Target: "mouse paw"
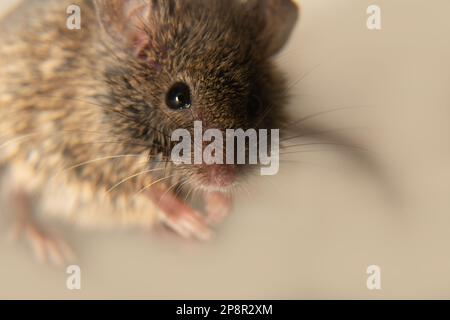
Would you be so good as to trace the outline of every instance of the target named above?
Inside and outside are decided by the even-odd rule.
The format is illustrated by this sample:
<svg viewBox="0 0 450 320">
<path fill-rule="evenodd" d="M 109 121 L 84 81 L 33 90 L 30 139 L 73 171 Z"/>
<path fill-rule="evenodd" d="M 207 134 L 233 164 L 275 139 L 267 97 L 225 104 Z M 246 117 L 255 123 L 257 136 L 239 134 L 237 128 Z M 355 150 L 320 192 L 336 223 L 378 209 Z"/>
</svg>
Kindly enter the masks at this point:
<svg viewBox="0 0 450 320">
<path fill-rule="evenodd" d="M 208 224 L 216 225 L 224 221 L 226 217 L 230 214 L 232 206 L 232 199 L 229 195 L 218 192 L 211 192 L 205 194 L 204 198 L 205 202 L 205 209 L 207 213 L 206 219 Z"/>
<path fill-rule="evenodd" d="M 21 237 L 25 238 L 32 250 L 35 257 L 40 263 L 49 264 L 58 267 L 62 267 L 66 264 L 72 262 L 76 259 L 75 254 L 65 241 L 55 236 L 49 234 L 44 231 L 35 224 L 26 222 L 17 222 L 11 234 L 11 239 L 14 241 L 18 241 Z"/>
<path fill-rule="evenodd" d="M 177 211 L 173 211 L 169 213 L 164 214 L 162 218 L 162 222 L 168 227 L 184 238 L 188 239 L 193 238 L 204 241 L 210 240 L 212 236 L 212 232 L 209 227 L 204 216 L 192 209 L 193 208 L 180 207 Z"/>
<path fill-rule="evenodd" d="M 16 212 L 16 222 L 12 232 L 10 235 L 11 240 L 17 240 L 22 236 L 25 238 L 33 250 L 34 254 L 39 261 L 45 263 L 50 263 L 57 267 L 62 266 L 67 262 L 69 262 L 75 259 L 75 257 L 72 251 L 64 241 L 48 234 L 40 228 L 33 218 L 33 213 L 31 200 L 28 194 L 25 192 L 19 190 L 11 194 L 11 203 Z"/>
<path fill-rule="evenodd" d="M 189 239 L 195 238 L 196 239 L 205 241 L 210 240 L 212 236 L 212 232 L 207 222 L 205 217 L 189 205 L 178 198 L 175 194 L 162 192 L 161 190 L 155 189 L 151 191 L 151 197 L 163 213 L 161 216 L 161 221 L 168 227 L 184 238 Z"/>
</svg>

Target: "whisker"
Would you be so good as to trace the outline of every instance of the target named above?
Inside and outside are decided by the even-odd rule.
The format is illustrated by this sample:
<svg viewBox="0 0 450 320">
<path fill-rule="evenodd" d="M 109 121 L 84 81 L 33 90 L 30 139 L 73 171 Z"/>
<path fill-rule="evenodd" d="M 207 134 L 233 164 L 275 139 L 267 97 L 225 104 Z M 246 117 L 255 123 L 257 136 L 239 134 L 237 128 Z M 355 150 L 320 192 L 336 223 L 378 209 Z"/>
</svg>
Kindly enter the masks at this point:
<svg viewBox="0 0 450 320">
<path fill-rule="evenodd" d="M 73 146 L 93 145 L 98 144 L 123 144 L 129 146 L 141 147 L 147 149 L 151 147 L 160 147 L 160 145 L 144 144 L 143 143 L 131 142 L 123 140 L 118 140 L 120 141 L 105 141 L 85 142 L 73 144 Z M 29 134 L 23 135 L 9 140 L 0 145 L 0 149 L 14 143 L 22 143 L 29 139 L 44 133 L 42 132 L 35 132 Z M 61 132 L 57 133 L 54 134 L 61 134 Z M 167 159 L 170 157 L 166 157 Z"/>
<path fill-rule="evenodd" d="M 326 130 L 314 132 L 304 132 L 300 134 L 292 136 L 290 136 L 280 139 L 280 142 L 285 142 L 290 140 L 309 137 L 313 137 L 323 135 L 325 135 L 329 133 L 337 133 L 342 131 L 353 130 L 359 130 L 368 129 L 365 127 L 359 126 L 361 127 L 355 127 L 339 128 Z"/>
<path fill-rule="evenodd" d="M 190 183 L 192 178 L 192 174 L 191 174 L 183 181 L 185 182 L 180 183 L 178 187 L 179 188 L 181 189 L 186 185 Z"/>
<path fill-rule="evenodd" d="M 293 88 L 303 81 L 306 78 L 311 74 L 318 68 L 320 67 L 320 64 L 318 64 L 316 65 L 308 71 L 307 71 L 298 79 L 293 82 L 294 83 L 289 84 L 286 91 L 287 91 Z"/>
<path fill-rule="evenodd" d="M 171 190 L 179 184 L 179 182 L 175 182 L 171 187 L 166 190 L 160 198 L 158 202 L 158 206 L 159 205 L 161 201 L 162 201 L 164 197 L 168 195 Z M 183 184 L 187 182 L 189 179 L 189 177 L 183 180 L 184 181 Z"/>
<path fill-rule="evenodd" d="M 32 133 L 24 135 L 17 137 L 16 137 L 5 142 L 0 145 L 0 149 L 1 149 L 13 143 L 23 141 L 23 139 L 25 139 L 30 138 L 39 134 L 40 133 L 33 132 L 35 133 Z"/>
<path fill-rule="evenodd" d="M 318 64 L 301 76 L 300 79 L 297 80 L 293 83 L 288 85 L 284 91 L 282 92 L 285 94 L 299 83 L 302 81 L 320 66 L 320 64 Z M 257 122 L 256 128 L 261 124 L 268 115 L 273 109 L 276 106 L 272 105 L 270 106 L 269 106 Z"/>
<path fill-rule="evenodd" d="M 157 168 L 155 169 L 151 169 L 143 171 L 140 172 L 132 175 L 122 180 L 109 189 L 107 190 L 106 194 L 110 193 L 112 191 L 124 183 L 134 178 L 147 173 L 155 172 L 164 170 L 164 168 Z"/>
<path fill-rule="evenodd" d="M 135 118 L 130 117 L 129 115 L 124 112 L 111 107 L 107 106 L 94 102 L 83 99 L 70 97 L 66 97 L 56 96 L 41 94 L 35 94 L 42 98 L 68 100 L 85 103 L 90 105 L 98 107 L 106 111 L 113 112 L 121 116 L 123 119 L 131 121 L 136 121 L 142 124 L 142 122 L 140 122 Z M 147 123 L 146 125 L 148 127 L 152 130 L 157 132 L 161 134 L 167 138 L 171 137 L 164 132 L 158 129 L 153 127 L 149 127 Z"/>
<path fill-rule="evenodd" d="M 289 123 L 282 127 L 281 128 L 281 129 L 285 129 L 297 124 L 316 118 L 322 115 L 333 113 L 338 111 L 342 111 L 356 109 L 371 108 L 367 106 L 348 106 L 346 107 L 341 107 L 327 110 L 315 113 L 304 117 L 293 122 Z"/>
<path fill-rule="evenodd" d="M 280 152 L 279 154 L 280 156 L 284 155 L 295 154 L 307 153 L 320 152 L 333 152 L 336 150 L 330 149 L 316 149 L 314 150 L 301 150 L 285 152 Z"/>
<path fill-rule="evenodd" d="M 174 175 L 170 175 L 157 180 L 146 186 L 136 193 L 136 195 L 143 193 L 146 190 L 150 188 L 154 185 L 168 179 L 172 178 L 176 176 L 176 174 L 172 174 Z"/>
<path fill-rule="evenodd" d="M 309 146 L 319 145 L 330 146 L 336 146 L 354 149 L 366 150 L 365 148 L 358 146 L 349 145 L 341 143 L 336 143 L 328 142 L 330 143 L 324 142 L 318 142 L 316 143 L 308 143 L 298 144 L 283 146 L 282 149 L 290 149 L 298 147 Z"/>
<path fill-rule="evenodd" d="M 44 132 L 42 128 L 41 130 L 35 130 L 21 136 L 15 137 L 5 142 L 0 145 L 0 149 L 10 144 L 15 143 L 21 143 L 33 137 L 41 135 L 47 135 L 49 132 Z M 107 141 L 103 142 L 99 141 L 95 142 L 87 142 L 74 144 L 77 146 L 81 145 L 98 144 L 125 144 L 134 146 L 138 146 L 147 148 L 152 147 L 162 147 L 161 145 L 155 144 L 150 144 L 138 143 L 125 140 L 120 140 L 116 141 L 109 142 Z M 97 131 L 81 130 L 74 129 L 70 130 L 60 130 L 57 132 L 50 134 L 49 137 L 44 138 L 49 139 L 55 136 L 66 135 L 70 133 L 75 133 L 104 134 L 104 133 Z"/>
<path fill-rule="evenodd" d="M 83 166 L 86 165 L 97 162 L 105 160 L 116 159 L 120 158 L 133 157 L 139 157 L 143 155 L 141 154 L 128 154 L 130 155 L 125 155 L 109 156 L 95 159 L 83 162 L 64 169 L 62 170 L 65 171 L 72 170 Z"/>
<path fill-rule="evenodd" d="M 194 191 L 195 190 L 195 186 L 191 188 L 190 188 L 185 197 L 185 200 L 183 201 L 188 202 L 188 200 L 190 196 Z M 193 178 L 191 175 L 190 180 L 194 180 L 191 178 Z"/>
</svg>

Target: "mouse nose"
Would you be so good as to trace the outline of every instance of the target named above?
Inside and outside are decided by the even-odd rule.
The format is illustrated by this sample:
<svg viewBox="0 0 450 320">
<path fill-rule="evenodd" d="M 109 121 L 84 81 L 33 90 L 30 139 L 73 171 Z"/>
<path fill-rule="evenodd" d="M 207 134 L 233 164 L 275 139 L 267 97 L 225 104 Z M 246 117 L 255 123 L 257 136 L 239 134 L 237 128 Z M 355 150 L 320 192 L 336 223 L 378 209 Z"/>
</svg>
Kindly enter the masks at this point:
<svg viewBox="0 0 450 320">
<path fill-rule="evenodd" d="M 215 164 L 213 165 L 204 165 L 203 170 L 206 184 L 210 186 L 221 187 L 229 187 L 235 182 L 236 178 L 236 170 L 234 165 L 230 165 L 222 164 L 224 165 Z"/>
</svg>

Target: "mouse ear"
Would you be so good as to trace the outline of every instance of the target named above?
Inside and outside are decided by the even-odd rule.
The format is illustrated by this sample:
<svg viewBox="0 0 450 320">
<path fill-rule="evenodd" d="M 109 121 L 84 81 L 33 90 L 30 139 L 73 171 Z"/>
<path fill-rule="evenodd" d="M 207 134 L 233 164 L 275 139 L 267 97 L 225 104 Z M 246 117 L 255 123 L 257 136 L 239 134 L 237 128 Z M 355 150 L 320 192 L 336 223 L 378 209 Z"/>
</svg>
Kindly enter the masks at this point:
<svg viewBox="0 0 450 320">
<path fill-rule="evenodd" d="M 264 47 L 268 56 L 272 56 L 278 53 L 285 45 L 288 41 L 299 17 L 299 0 L 245 0 L 245 2 L 248 7 L 249 12 L 256 20 L 259 28 L 258 32 L 262 47 Z"/>
<path fill-rule="evenodd" d="M 149 42 L 149 37 L 146 32 L 147 24 L 150 20 L 150 16 L 152 8 L 152 1 L 148 0 L 94 0 L 97 16 L 104 33 L 117 44 L 121 45 L 125 45 L 137 55 Z"/>
</svg>

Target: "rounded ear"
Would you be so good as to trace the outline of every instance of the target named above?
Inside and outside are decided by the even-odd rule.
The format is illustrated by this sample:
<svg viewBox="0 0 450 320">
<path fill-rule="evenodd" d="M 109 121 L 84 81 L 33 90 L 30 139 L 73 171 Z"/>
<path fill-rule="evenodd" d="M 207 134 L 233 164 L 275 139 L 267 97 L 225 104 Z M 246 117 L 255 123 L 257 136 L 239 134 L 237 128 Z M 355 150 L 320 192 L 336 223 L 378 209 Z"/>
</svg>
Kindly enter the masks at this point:
<svg viewBox="0 0 450 320">
<path fill-rule="evenodd" d="M 261 44 L 263 48 L 265 48 L 267 56 L 272 56 L 276 54 L 285 46 L 289 39 L 300 15 L 299 5 L 298 0 L 244 0 L 250 11 L 250 15 L 254 17 L 255 21 L 260 21 L 256 24 L 260 27 L 258 39 L 261 39 Z"/>
<path fill-rule="evenodd" d="M 97 16 L 105 35 L 117 45 L 125 46 L 137 54 L 149 43 L 149 37 L 146 33 L 146 27 L 145 23 L 149 21 L 152 5 L 150 0 L 94 0 Z"/>
</svg>

